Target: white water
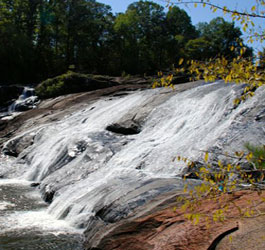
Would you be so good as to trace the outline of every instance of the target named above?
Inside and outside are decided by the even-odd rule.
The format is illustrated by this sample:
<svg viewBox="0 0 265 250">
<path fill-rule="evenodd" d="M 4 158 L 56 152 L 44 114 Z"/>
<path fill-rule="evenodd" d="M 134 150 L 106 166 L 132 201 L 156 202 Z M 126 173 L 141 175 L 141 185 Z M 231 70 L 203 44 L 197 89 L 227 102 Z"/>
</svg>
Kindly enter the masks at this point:
<svg viewBox="0 0 265 250">
<path fill-rule="evenodd" d="M 59 219 L 64 219 L 74 226 L 81 227 L 101 208 L 114 202 L 122 197 L 126 197 L 142 186 L 149 180 L 156 178 L 173 178 L 180 174 L 185 166 L 172 160 L 178 155 L 186 156 L 194 160 L 202 158 L 202 151 L 213 148 L 218 151 L 233 150 L 237 151 L 243 148 L 245 141 L 257 144 L 265 144 L 265 138 L 264 123 L 256 121 L 254 115 L 258 112 L 264 112 L 264 89 L 259 89 L 254 97 L 248 100 L 237 108 L 233 110 L 233 100 L 242 92 L 242 87 L 234 85 L 225 86 L 222 82 L 199 87 L 178 94 L 169 96 L 165 102 L 154 107 L 150 106 L 152 110 L 146 117 L 141 133 L 127 136 L 119 135 L 105 130 L 107 126 L 117 122 L 129 113 L 133 113 L 137 107 L 139 112 L 155 98 L 159 98 L 166 90 L 147 90 L 134 93 L 124 97 L 102 99 L 90 105 L 84 109 L 44 128 L 37 130 L 33 145 L 23 153 L 25 161 L 19 160 L 13 165 L 19 169 L 19 173 L 23 172 L 22 179 L 42 182 L 42 191 L 56 190 L 55 196 L 48 210 L 49 214 Z M 141 198 L 132 195 L 131 203 Z M 151 193 L 155 190 L 146 190 Z"/>
<path fill-rule="evenodd" d="M 52 215 L 48 214 L 45 210 L 40 210 L 42 211 L 31 211 L 27 212 L 23 211 L 24 212 L 15 212 L 11 214 L 5 218 L 0 218 L 0 222 L 3 226 L 3 224 L 7 224 L 9 226 L 4 229 L 1 229 L 1 233 L 6 233 L 10 231 L 21 230 L 28 230 L 33 228 L 39 230 L 43 232 L 53 232 L 58 234 L 67 232 L 72 233 L 76 232 L 77 233 L 81 231 L 76 230 L 74 231 L 73 229 L 66 221 L 62 220 L 56 220 Z"/>
</svg>

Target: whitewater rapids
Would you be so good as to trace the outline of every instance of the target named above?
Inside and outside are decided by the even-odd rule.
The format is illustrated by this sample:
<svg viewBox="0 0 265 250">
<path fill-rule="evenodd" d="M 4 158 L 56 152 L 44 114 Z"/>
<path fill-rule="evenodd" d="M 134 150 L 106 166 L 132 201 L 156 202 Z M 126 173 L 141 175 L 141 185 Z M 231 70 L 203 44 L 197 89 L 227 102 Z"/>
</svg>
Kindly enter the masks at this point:
<svg viewBox="0 0 265 250">
<path fill-rule="evenodd" d="M 109 213 L 102 218 L 108 222 L 112 222 L 127 216 L 135 207 L 140 206 L 149 200 L 162 193 L 182 188 L 182 182 L 180 176 L 186 166 L 182 163 L 174 161 L 175 157 L 179 155 L 187 157 L 193 160 L 201 160 L 206 149 L 217 153 L 242 150 L 247 142 L 256 145 L 265 144 L 265 93 L 264 88 L 259 88 L 256 92 L 254 97 L 236 107 L 232 102 L 243 92 L 243 86 L 235 85 L 225 85 L 222 81 L 210 84 L 205 84 L 182 92 L 165 89 L 144 90 L 126 93 L 120 96 L 104 97 L 69 115 L 60 120 L 26 131 L 12 139 L 5 144 L 4 151 L 7 151 L 17 143 L 25 138 L 30 138 L 31 142 L 15 160 L 10 160 L 7 167 L 0 164 L 0 173 L 6 178 L 13 178 L 41 183 L 40 188 L 43 195 L 52 194 L 52 201 L 47 210 L 49 214 L 58 219 L 63 219 L 76 228 L 86 228 L 92 219 L 98 216 L 103 208 L 108 208 Z M 117 124 L 121 127 L 131 122 L 137 125 L 138 132 L 133 134 L 124 134 L 116 133 L 106 129 L 110 125 Z"/>
</svg>

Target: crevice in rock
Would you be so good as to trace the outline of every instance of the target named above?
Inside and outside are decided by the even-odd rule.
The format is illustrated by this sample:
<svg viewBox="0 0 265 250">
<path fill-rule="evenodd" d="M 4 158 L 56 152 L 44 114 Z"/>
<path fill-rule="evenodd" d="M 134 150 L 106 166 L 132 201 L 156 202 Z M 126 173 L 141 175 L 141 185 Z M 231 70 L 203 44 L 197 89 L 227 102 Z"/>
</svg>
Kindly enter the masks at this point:
<svg viewBox="0 0 265 250">
<path fill-rule="evenodd" d="M 18 153 L 13 151 L 14 150 L 9 150 L 5 148 L 2 150 L 5 155 L 15 157 L 17 158 L 18 157 Z"/>
<path fill-rule="evenodd" d="M 105 206 L 101 208 L 101 209 L 96 212 L 95 217 L 98 218 L 106 223 L 112 223 L 111 221 L 106 219 L 105 216 L 106 218 L 106 213 L 107 215 L 110 208 L 110 204 L 109 206 Z"/>
<path fill-rule="evenodd" d="M 238 224 L 237 226 L 231 229 L 226 231 L 221 234 L 216 238 L 214 240 L 208 248 L 207 250 L 215 250 L 217 246 L 224 237 L 238 230 L 239 228 Z"/>
<path fill-rule="evenodd" d="M 106 130 L 111 132 L 123 135 L 132 135 L 139 134 L 141 132 L 141 128 L 139 124 L 138 124 L 133 121 L 122 124 L 115 123 L 110 125 L 106 127 Z"/>
<path fill-rule="evenodd" d="M 32 183 L 31 182 L 30 187 L 37 187 L 41 184 L 38 182 L 34 182 L 36 183 Z"/>
</svg>

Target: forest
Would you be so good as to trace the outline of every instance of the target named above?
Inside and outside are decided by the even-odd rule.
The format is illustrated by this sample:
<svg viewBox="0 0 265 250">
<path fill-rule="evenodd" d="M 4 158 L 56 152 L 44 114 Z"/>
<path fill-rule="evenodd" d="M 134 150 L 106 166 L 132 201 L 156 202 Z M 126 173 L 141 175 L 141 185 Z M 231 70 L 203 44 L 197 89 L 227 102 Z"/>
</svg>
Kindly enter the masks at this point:
<svg viewBox="0 0 265 250">
<path fill-rule="evenodd" d="M 64 73 L 69 69 L 82 73 L 110 75 L 114 76 L 127 75 L 152 75 L 159 71 L 165 71 L 177 65 L 180 58 L 202 60 L 224 55 L 228 58 L 233 58 L 239 55 L 243 40 L 241 38 L 242 34 L 240 30 L 234 23 L 225 21 L 221 16 L 208 23 L 200 23 L 195 26 L 191 23 L 191 19 L 185 11 L 176 6 L 166 10 L 161 5 L 148 1 L 140 1 L 130 4 L 124 13 L 113 14 L 110 6 L 91 0 L 1 0 L 0 5 L 0 84 L 33 84 L 54 76 Z M 253 50 L 249 47 L 244 56 L 251 56 Z M 232 52 L 231 47 L 235 48 Z"/>
</svg>

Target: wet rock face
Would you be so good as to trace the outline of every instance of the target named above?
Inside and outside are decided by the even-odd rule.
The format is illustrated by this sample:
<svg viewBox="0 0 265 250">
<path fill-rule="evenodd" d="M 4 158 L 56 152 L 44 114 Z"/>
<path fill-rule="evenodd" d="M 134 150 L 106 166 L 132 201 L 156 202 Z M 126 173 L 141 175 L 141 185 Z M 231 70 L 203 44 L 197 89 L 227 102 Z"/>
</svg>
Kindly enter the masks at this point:
<svg viewBox="0 0 265 250">
<path fill-rule="evenodd" d="M 36 106 L 39 102 L 39 98 L 35 95 L 35 91 L 34 88 L 24 87 L 22 94 L 20 95 L 18 99 L 9 106 L 9 112 L 19 112 L 26 111 L 30 109 L 36 108 Z"/>
<path fill-rule="evenodd" d="M 28 134 L 20 136 L 8 142 L 4 145 L 3 150 L 2 150 L 4 154 L 16 157 L 18 157 L 19 154 L 31 145 L 33 144 L 35 135 L 37 134 L 33 133 L 28 133 Z"/>
<path fill-rule="evenodd" d="M 5 129 L 7 126 L 7 121 L 0 120 L 0 131 Z M 1 117 L 0 116 L 0 118 L 1 118 Z"/>
<path fill-rule="evenodd" d="M 15 103 L 14 107 L 14 111 L 21 112 L 29 110 L 35 108 L 39 101 L 38 97 L 36 96 L 30 96 L 32 97 L 27 97 L 25 100 L 18 102 Z"/>
</svg>

